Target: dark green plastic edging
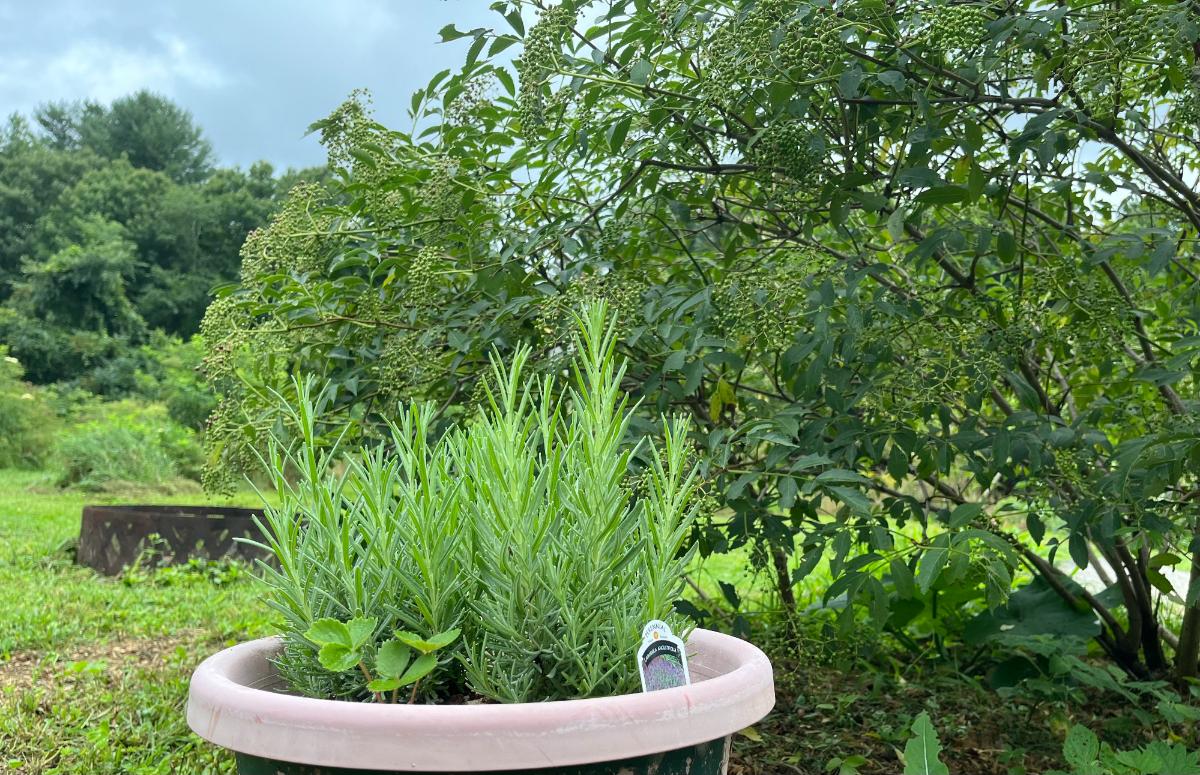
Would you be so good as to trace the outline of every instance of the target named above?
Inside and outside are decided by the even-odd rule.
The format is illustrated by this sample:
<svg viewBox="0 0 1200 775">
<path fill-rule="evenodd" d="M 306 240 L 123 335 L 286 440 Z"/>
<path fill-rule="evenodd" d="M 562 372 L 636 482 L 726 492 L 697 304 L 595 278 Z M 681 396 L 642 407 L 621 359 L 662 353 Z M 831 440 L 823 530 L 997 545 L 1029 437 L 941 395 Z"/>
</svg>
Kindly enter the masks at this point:
<svg viewBox="0 0 1200 775">
<path fill-rule="evenodd" d="M 657 754 L 613 761 L 572 766 L 502 771 L 503 775 L 724 775 L 726 771 L 730 738 L 726 738 Z M 480 775 L 479 771 L 472 773 L 431 773 L 408 770 L 381 771 L 314 766 L 274 760 L 238 753 L 237 762 L 239 775 L 367 775 L 385 773 L 416 775 Z"/>
</svg>

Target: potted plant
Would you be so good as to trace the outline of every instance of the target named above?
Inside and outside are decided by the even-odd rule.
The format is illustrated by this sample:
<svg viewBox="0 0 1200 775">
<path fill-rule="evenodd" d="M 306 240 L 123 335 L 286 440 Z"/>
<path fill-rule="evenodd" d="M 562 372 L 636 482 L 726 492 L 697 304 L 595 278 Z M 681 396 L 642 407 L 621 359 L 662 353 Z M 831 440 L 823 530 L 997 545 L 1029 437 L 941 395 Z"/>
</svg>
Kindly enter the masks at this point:
<svg viewBox="0 0 1200 775">
<path fill-rule="evenodd" d="M 664 421 L 663 445 L 628 448 L 630 413 L 615 355 L 615 335 L 601 304 L 584 311 L 574 345 L 571 383 L 526 375 L 527 349 L 518 349 L 507 369 L 495 359 L 479 416 L 435 438 L 431 408 L 410 405 L 391 428 L 389 444 L 347 455 L 320 441 L 311 385 L 303 385 L 292 413 L 298 444 L 273 443 L 267 458 L 278 503 L 265 509 L 262 530 L 273 562 L 262 566 L 270 605 L 282 616 L 282 635 L 232 647 L 201 663 L 191 681 L 187 722 L 200 736 L 236 752 L 241 773 L 411 772 L 724 773 L 732 733 L 759 720 L 775 703 L 770 663 L 755 646 L 731 636 L 689 628 L 672 611 L 691 552 L 684 549 L 697 501 L 697 475 L 688 462 L 686 421 Z M 692 683 L 656 691 L 641 691 L 637 654 L 643 624 L 662 619 L 686 637 Z M 645 462 L 640 473 L 630 475 L 638 451 Z"/>
</svg>

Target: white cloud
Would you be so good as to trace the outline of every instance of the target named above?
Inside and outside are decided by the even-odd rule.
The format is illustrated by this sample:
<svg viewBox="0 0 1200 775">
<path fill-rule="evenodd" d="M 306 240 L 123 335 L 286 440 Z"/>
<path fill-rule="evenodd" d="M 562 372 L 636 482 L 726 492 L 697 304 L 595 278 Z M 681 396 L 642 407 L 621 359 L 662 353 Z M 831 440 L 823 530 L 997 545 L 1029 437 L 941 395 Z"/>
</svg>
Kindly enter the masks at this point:
<svg viewBox="0 0 1200 775">
<path fill-rule="evenodd" d="M 341 34 L 348 34 L 356 36 L 361 44 L 394 37 L 402 29 L 397 14 L 398 9 L 403 14 L 404 5 L 389 3 L 383 0 L 342 0 L 336 3 L 319 2 L 304 11 L 314 18 L 322 19 L 323 23 L 338 29 Z"/>
<path fill-rule="evenodd" d="M 149 89 L 172 96 L 182 87 L 211 90 L 221 88 L 230 80 L 218 67 L 204 59 L 178 35 L 158 34 L 148 47 L 135 49 L 94 38 L 77 40 L 47 58 L 12 53 L 0 54 L 0 103 L 10 110 L 26 110 L 46 101 L 76 99 L 83 95 L 104 103 L 139 89 Z"/>
</svg>

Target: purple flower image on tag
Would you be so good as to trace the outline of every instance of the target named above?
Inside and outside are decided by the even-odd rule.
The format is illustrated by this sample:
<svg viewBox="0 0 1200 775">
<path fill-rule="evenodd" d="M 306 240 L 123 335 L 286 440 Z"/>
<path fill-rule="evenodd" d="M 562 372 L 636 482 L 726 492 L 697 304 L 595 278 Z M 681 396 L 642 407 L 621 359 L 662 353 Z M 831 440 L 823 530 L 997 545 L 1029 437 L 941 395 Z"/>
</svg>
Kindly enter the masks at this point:
<svg viewBox="0 0 1200 775">
<path fill-rule="evenodd" d="M 658 641 L 643 656 L 642 669 L 645 691 L 652 691 L 686 685 L 687 680 L 681 656 L 676 645 L 667 641 Z"/>
</svg>

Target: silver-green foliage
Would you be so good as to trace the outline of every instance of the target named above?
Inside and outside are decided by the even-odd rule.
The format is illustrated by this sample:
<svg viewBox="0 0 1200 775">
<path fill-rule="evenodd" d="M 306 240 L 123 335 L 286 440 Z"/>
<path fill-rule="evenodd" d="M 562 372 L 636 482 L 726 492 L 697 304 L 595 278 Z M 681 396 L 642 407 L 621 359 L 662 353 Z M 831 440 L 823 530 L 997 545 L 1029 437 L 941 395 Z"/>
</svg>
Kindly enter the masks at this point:
<svg viewBox="0 0 1200 775">
<path fill-rule="evenodd" d="M 697 478 L 688 461 L 685 421 L 665 421 L 662 448 L 648 444 L 646 469 L 634 479 L 630 465 L 638 448 L 627 445 L 629 408 L 620 383 L 625 369 L 616 362 L 614 329 L 599 304 L 579 319 L 572 384 L 527 375 L 528 348 L 518 348 L 507 368 L 494 358 L 491 382 L 479 417 L 430 443 L 430 408 L 411 405 L 392 429 L 391 447 L 346 455 L 320 449 L 310 386 L 300 386 L 301 401 L 289 412 L 302 437 L 292 451 L 275 442 L 269 457 L 279 505 L 268 509 L 263 529 L 279 567 L 266 570 L 272 603 L 284 616 L 285 646 L 279 668 L 295 689 L 315 696 L 366 697 L 364 677 L 352 667 L 338 673 L 323 668 L 307 632 L 320 619 L 372 621 L 373 631 L 362 647 L 364 661 L 374 664 L 379 641 L 398 628 L 430 636 L 458 626 L 464 634 L 422 685 L 433 695 L 450 693 L 462 676 L 471 691 L 499 701 L 514 702 L 610 695 L 637 690 L 635 657 L 641 626 L 649 619 L 670 617 L 688 558 L 684 546 L 694 512 Z"/>
<path fill-rule="evenodd" d="M 283 615 L 284 649 L 277 662 L 282 675 L 296 690 L 316 697 L 362 697 L 366 685 L 355 669 L 331 673 L 318 660 L 319 646 L 304 635 L 321 619 L 349 620 L 360 616 L 374 621 L 365 649 L 374 657 L 375 643 L 399 629 L 431 635 L 452 629 L 461 617 L 470 581 L 465 566 L 457 482 L 448 469 L 447 439 L 432 446 L 428 442 L 432 412 L 428 406 L 414 405 L 404 410 L 392 433 L 394 447 L 342 455 L 339 445 L 324 447 L 318 437 L 311 384 L 300 384 L 300 402 L 287 410 L 300 438 L 294 446 L 272 443 L 268 460 L 278 504 L 265 509 L 263 527 L 266 545 L 275 559 L 275 566 L 264 566 L 264 580 L 270 588 L 270 604 Z M 453 680 L 454 671 L 443 666 L 426 684 L 434 689 Z"/>
</svg>

